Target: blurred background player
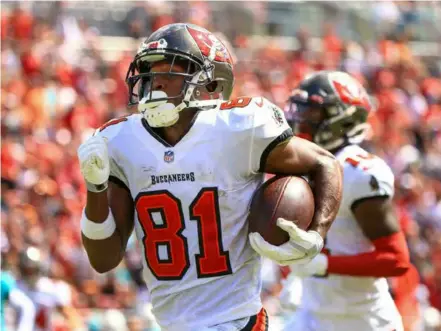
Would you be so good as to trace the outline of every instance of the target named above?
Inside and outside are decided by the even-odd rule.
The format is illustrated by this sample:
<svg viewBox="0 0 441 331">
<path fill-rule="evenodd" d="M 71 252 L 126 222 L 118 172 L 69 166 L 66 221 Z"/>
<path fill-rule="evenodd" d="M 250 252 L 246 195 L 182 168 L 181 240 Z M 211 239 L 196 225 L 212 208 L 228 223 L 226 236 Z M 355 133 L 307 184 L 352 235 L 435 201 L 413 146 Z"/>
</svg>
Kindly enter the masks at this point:
<svg viewBox="0 0 441 331">
<path fill-rule="evenodd" d="M 70 286 L 56 275 L 56 269 L 51 272 L 51 278 L 45 276 L 45 269 L 47 269 L 48 264 L 43 252 L 33 246 L 28 246 L 20 254 L 19 264 L 20 272 L 23 277 L 17 284 L 18 288 L 30 298 L 35 305 L 35 325 L 33 330 L 37 331 L 50 330 L 57 330 L 61 331 L 65 330 L 78 328 L 78 314 L 71 306 L 71 291 Z M 66 321 L 67 325 L 63 327 L 61 321 Z"/>
<path fill-rule="evenodd" d="M 36 310 L 33 302 L 24 292 L 17 288 L 15 279 L 12 274 L 2 269 L 0 280 L 1 300 L 0 312 L 1 324 L 1 330 L 7 331 L 8 330 L 25 331 L 34 330 Z M 5 310 L 6 306 L 9 306 L 15 310 L 16 316 L 12 328 L 8 328 L 5 319 Z"/>
<path fill-rule="evenodd" d="M 357 330 L 362 331 L 403 330 L 400 315 L 389 292 L 386 277 L 400 276 L 406 273 L 410 267 L 408 248 L 393 207 L 392 200 L 394 192 L 394 177 L 388 165 L 378 157 L 369 153 L 358 145 L 363 142 L 368 129 L 367 119 L 372 107 L 366 91 L 358 81 L 346 73 L 334 71 L 323 71 L 312 74 L 301 82 L 298 88 L 294 90 L 290 98 L 294 113 L 294 130 L 296 135 L 312 141 L 332 152 L 340 162 L 343 169 L 343 200 L 335 222 L 326 236 L 324 251 L 305 266 L 291 268 L 294 274 L 303 278 L 302 298 L 298 308 L 286 326 L 286 330 Z"/>
</svg>

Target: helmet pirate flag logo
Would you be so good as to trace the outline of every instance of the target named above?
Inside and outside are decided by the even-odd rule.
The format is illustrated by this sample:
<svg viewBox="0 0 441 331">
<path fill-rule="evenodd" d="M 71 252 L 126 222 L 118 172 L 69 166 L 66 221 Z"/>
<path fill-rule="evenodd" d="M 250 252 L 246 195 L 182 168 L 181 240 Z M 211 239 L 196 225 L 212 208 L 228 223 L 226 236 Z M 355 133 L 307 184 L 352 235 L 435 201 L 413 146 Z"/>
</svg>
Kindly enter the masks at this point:
<svg viewBox="0 0 441 331">
<path fill-rule="evenodd" d="M 199 48 L 202 54 L 206 57 L 211 61 L 226 62 L 232 65 L 232 59 L 227 49 L 218 38 L 211 33 L 205 30 L 193 28 L 189 26 L 187 28 L 190 34 L 195 41 Z"/>
</svg>

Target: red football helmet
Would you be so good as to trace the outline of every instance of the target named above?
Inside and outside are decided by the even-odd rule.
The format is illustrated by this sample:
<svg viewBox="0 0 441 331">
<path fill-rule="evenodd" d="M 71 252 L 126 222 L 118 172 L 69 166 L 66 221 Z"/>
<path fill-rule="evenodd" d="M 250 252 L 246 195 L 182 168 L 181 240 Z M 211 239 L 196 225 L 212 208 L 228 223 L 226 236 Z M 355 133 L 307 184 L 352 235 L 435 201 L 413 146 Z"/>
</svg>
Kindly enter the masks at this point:
<svg viewBox="0 0 441 331">
<path fill-rule="evenodd" d="M 372 107 L 367 93 L 361 84 L 347 73 L 335 71 L 321 71 L 310 76 L 301 82 L 298 88 L 293 91 L 289 100 L 290 108 L 294 115 L 294 131 L 297 136 L 308 139 L 329 150 L 335 150 L 347 144 L 357 144 L 362 142 L 369 127 L 367 119 Z"/>
<path fill-rule="evenodd" d="M 210 109 L 217 105 L 220 100 L 228 100 L 232 92 L 234 83 L 233 66 L 233 61 L 229 52 L 222 42 L 214 35 L 205 29 L 191 24 L 180 23 L 167 25 L 156 31 L 141 44 L 135 57 L 128 70 L 126 79 L 129 89 L 129 105 L 138 104 L 138 109 L 144 115 L 150 126 L 157 127 L 169 126 L 175 123 L 178 119 L 180 111 L 186 108 Z M 159 75 L 184 78 L 184 83 L 178 95 L 168 95 L 163 92 L 154 91 L 153 83 Z M 151 72 L 152 65 L 160 61 L 165 61 L 170 64 L 170 70 L 166 72 Z M 177 65 L 188 69 L 184 72 L 175 70 Z"/>
</svg>

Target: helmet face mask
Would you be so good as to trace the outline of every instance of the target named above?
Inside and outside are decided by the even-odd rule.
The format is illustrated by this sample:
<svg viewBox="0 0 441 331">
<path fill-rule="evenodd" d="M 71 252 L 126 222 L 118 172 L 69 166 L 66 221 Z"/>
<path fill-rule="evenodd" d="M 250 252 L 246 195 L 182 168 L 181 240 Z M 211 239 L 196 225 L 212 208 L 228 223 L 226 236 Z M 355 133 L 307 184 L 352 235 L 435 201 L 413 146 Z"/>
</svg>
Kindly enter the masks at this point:
<svg viewBox="0 0 441 331">
<path fill-rule="evenodd" d="M 371 107 L 364 89 L 357 81 L 347 74 L 340 72 L 319 72 L 304 80 L 300 85 L 298 89 L 294 90 L 289 100 L 291 110 L 294 114 L 294 131 L 298 136 L 312 141 L 326 149 L 330 150 L 334 150 L 348 144 L 358 144 L 362 142 L 369 126 L 366 122 Z M 353 94 L 349 91 L 357 91 Z"/>
<path fill-rule="evenodd" d="M 324 118 L 324 113 L 322 108 L 320 107 L 301 104 L 291 103 L 290 107 L 294 114 L 294 133 L 298 136 L 305 139 L 312 141 L 314 140 L 314 137 L 319 129 L 322 122 Z"/>
<path fill-rule="evenodd" d="M 161 79 L 161 77 L 171 80 L 175 79 L 182 80 L 182 85 L 179 93 L 172 94 L 168 93 L 166 98 L 154 100 L 157 101 L 164 100 L 183 99 L 185 94 L 187 85 L 191 85 L 203 87 L 205 83 L 210 83 L 207 78 L 204 82 L 200 76 L 201 83 L 192 83 L 193 78 L 198 71 L 202 71 L 201 65 L 193 60 L 177 55 L 155 56 L 157 55 L 144 54 L 142 58 L 133 62 L 126 78 L 129 86 L 129 105 L 137 105 L 142 99 L 147 97 L 148 101 L 152 101 L 151 91 L 153 91 L 155 82 Z M 169 64 L 169 71 L 155 71 L 154 68 L 155 63 L 159 63 L 164 62 Z"/>
<path fill-rule="evenodd" d="M 234 81 L 231 58 L 225 47 L 216 37 L 206 30 L 190 24 L 172 24 L 162 28 L 155 32 L 139 47 L 138 52 L 127 73 L 126 80 L 129 87 L 129 105 L 138 105 L 139 111 L 144 114 L 149 124 L 154 127 L 169 126 L 175 123 L 179 117 L 178 113 L 186 108 L 212 109 L 223 100 L 228 99 L 231 94 Z M 183 82 L 179 91 L 157 88 L 157 83 L 162 80 Z M 160 62 L 169 63 L 169 69 L 165 71 L 154 71 L 155 64 Z M 164 112 L 160 113 L 163 107 Z"/>
</svg>

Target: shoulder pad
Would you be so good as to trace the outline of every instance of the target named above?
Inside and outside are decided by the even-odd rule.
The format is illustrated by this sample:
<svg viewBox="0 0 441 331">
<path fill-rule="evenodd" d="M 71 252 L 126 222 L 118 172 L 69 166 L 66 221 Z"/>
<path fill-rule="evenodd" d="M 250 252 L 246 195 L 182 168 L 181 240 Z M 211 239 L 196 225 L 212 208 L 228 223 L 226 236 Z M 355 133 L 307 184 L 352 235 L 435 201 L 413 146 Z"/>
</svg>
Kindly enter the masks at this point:
<svg viewBox="0 0 441 331">
<path fill-rule="evenodd" d="M 256 174 L 259 172 L 263 172 L 267 157 L 269 153 L 278 143 L 290 138 L 292 135 L 292 131 L 285 119 L 284 113 L 281 109 L 264 98 L 260 97 L 253 98 L 240 98 L 229 101 L 221 105 L 217 114 L 221 128 L 226 134 L 227 139 L 230 139 L 231 143 L 226 143 L 227 146 L 235 146 L 235 153 L 243 156 L 240 174 L 241 172 L 247 176 Z"/>
<path fill-rule="evenodd" d="M 133 115 L 128 115 L 116 118 L 115 118 L 108 121 L 95 131 L 94 135 L 100 135 L 108 139 L 109 140 L 111 140 L 118 135 L 118 134 L 124 126 L 125 121 L 126 122 L 130 120 L 129 119 L 133 117 Z"/>
<path fill-rule="evenodd" d="M 131 115 L 124 116 L 110 120 L 103 125 L 95 131 L 94 135 L 100 135 L 107 139 L 110 165 L 110 176 L 117 178 L 124 183 L 127 188 L 129 188 L 129 182 L 122 166 L 121 167 L 120 152 L 121 146 L 124 146 L 125 141 L 121 139 L 114 139 L 123 134 L 124 130 L 131 121 L 135 121 L 140 118 L 138 114 L 133 114 Z"/>
<path fill-rule="evenodd" d="M 354 202 L 361 199 L 378 196 L 387 196 L 392 197 L 394 193 L 394 176 L 389 166 L 380 158 L 370 154 L 367 154 L 361 157 L 359 156 L 353 156 L 345 158 L 344 173 L 344 185 L 349 186 L 351 194 L 350 195 L 352 201 Z"/>
<path fill-rule="evenodd" d="M 285 117 L 281 109 L 263 97 L 241 97 L 222 103 L 220 106 L 219 110 L 219 115 L 231 128 L 239 130 L 246 130 L 270 124 L 272 120 L 277 126 L 281 126 L 286 123 Z"/>
</svg>

